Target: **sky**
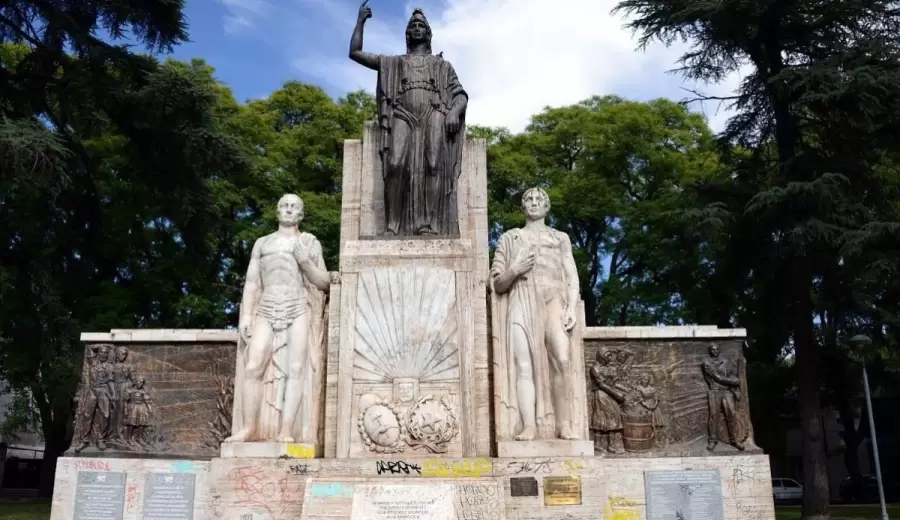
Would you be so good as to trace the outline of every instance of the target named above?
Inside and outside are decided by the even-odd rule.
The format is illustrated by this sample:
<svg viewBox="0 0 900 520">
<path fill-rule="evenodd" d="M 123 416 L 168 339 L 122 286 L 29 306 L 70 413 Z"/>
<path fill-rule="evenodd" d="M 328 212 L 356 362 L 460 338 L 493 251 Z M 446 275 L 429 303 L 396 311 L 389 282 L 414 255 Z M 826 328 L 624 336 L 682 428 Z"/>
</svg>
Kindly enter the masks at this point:
<svg viewBox="0 0 900 520">
<path fill-rule="evenodd" d="M 610 14 L 618 0 L 419 0 L 414 4 L 401 0 L 368 0 L 374 16 L 367 22 L 363 50 L 385 54 L 404 53 L 404 29 L 414 6 L 422 8 L 433 30 L 433 50 L 451 62 L 469 96 L 468 124 L 506 127 L 515 132 L 523 131 L 531 116 L 549 106 L 565 106 L 596 95 L 615 94 L 638 102 L 663 97 L 678 101 L 694 96 L 683 89 L 687 88 L 718 96 L 729 96 L 741 78 L 737 74 L 718 85 L 689 84 L 670 71 L 687 46 L 654 44 L 643 50 L 637 49 L 637 38 L 625 25 L 624 15 Z M 180 59 L 203 58 L 216 69 L 216 78 L 231 87 L 238 101 L 265 97 L 291 79 L 319 85 L 335 98 L 360 88 L 373 92 L 376 73 L 348 60 L 348 46 L 360 3 L 349 0 L 187 0 L 186 12 L 191 41 L 178 47 L 173 54 Z M 691 109 L 705 114 L 714 130 L 721 130 L 730 113 L 718 102 L 691 105 Z"/>
</svg>

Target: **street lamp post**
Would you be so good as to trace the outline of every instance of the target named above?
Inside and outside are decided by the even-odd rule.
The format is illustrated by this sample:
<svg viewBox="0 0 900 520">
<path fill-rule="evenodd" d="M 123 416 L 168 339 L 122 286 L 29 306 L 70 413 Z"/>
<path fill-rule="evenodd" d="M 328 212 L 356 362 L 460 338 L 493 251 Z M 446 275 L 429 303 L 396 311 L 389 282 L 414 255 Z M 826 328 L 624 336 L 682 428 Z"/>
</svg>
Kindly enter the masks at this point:
<svg viewBox="0 0 900 520">
<path fill-rule="evenodd" d="M 870 391 L 865 361 L 862 361 L 862 371 L 864 391 L 866 400 L 868 420 L 873 451 L 877 485 L 881 509 L 881 520 L 889 520 L 883 488 L 883 484 L 880 466 L 880 462 L 874 418 L 872 407 Z M 871 339 L 867 336 L 859 335 L 850 340 L 859 343 L 870 343 Z"/>
<path fill-rule="evenodd" d="M 874 454 L 874 460 L 877 484 L 882 514 L 881 517 L 882 520 L 889 520 L 884 493 L 882 477 L 881 473 L 879 453 L 873 413 L 868 380 L 867 372 L 864 364 L 862 370 L 863 377 L 864 389 L 867 404 L 868 418 L 871 435 L 872 446 Z"/>
</svg>

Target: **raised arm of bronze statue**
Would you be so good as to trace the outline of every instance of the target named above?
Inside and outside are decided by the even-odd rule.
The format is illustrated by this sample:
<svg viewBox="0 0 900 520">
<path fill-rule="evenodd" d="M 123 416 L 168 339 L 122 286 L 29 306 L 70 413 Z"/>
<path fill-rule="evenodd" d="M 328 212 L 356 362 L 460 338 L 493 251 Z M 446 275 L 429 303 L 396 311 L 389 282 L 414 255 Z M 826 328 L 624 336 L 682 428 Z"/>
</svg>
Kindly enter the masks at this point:
<svg viewBox="0 0 900 520">
<path fill-rule="evenodd" d="M 377 54 L 369 53 L 363 51 L 363 44 L 364 26 L 367 19 L 372 17 L 372 13 L 371 8 L 367 6 L 368 0 L 365 0 L 360 7 L 357 21 L 351 38 L 349 54 L 350 59 L 364 66 L 377 71 L 379 67 L 379 57 Z"/>
</svg>

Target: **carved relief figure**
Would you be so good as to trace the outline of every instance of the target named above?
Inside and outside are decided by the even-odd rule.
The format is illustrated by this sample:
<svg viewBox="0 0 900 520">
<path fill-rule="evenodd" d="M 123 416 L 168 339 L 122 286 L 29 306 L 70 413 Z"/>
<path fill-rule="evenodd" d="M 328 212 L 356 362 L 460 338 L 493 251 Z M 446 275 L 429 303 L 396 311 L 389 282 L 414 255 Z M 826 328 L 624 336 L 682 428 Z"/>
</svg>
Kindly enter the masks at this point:
<svg viewBox="0 0 900 520">
<path fill-rule="evenodd" d="M 323 349 L 325 337 L 325 294 L 330 285 L 330 276 L 325 267 L 321 245 L 314 235 L 298 230 L 303 216 L 303 202 L 297 195 L 286 194 L 277 203 L 278 230 L 257 240 L 254 244 L 246 277 L 239 321 L 240 344 L 236 369 L 235 386 L 234 434 L 225 442 L 266 441 L 315 443 L 317 439 L 319 410 L 322 399 Z"/>
<path fill-rule="evenodd" d="M 109 356 L 112 345 L 99 345 L 96 351 L 96 356 L 90 369 L 90 388 L 84 408 L 85 414 L 82 418 L 82 437 L 80 446 L 74 451 L 78 452 L 89 446 L 92 440 L 96 443 L 96 447 L 101 451 L 106 449 L 106 444 L 111 436 L 111 413 L 113 406 L 113 398 L 115 394 L 114 386 L 113 364 L 109 362 Z"/>
<path fill-rule="evenodd" d="M 656 445 L 658 446 L 664 442 L 665 437 L 664 432 L 665 424 L 665 420 L 655 385 L 653 383 L 653 378 L 651 374 L 647 373 L 641 375 L 638 384 L 634 387 L 639 396 L 639 404 L 651 415 L 651 423 L 653 430 L 653 437 Z"/>
<path fill-rule="evenodd" d="M 617 387 L 618 371 L 616 364 L 616 351 L 604 348 L 597 350 L 596 362 L 592 365 L 590 373 L 595 385 L 591 409 L 591 428 L 594 432 L 595 447 L 613 453 L 619 453 L 623 452 L 622 443 L 622 413 L 621 404 L 625 402 L 625 397 L 621 390 Z"/>
<path fill-rule="evenodd" d="M 572 429 L 573 377 L 570 333 L 576 323 L 575 309 L 579 299 L 578 275 L 568 235 L 546 226 L 545 219 L 550 207 L 549 195 L 541 188 L 531 188 L 522 197 L 522 208 L 527 220 L 523 228 L 509 230 L 501 236 L 490 273 L 491 290 L 499 297 L 500 316 L 506 320 L 498 333 L 507 353 L 504 367 L 507 371 L 509 397 L 506 410 L 497 413 L 509 413 L 515 439 L 521 441 L 550 437 L 573 439 L 578 438 Z"/>
<path fill-rule="evenodd" d="M 749 435 L 749 421 L 743 412 L 741 404 L 742 396 L 740 378 L 737 374 L 737 367 L 725 359 L 720 357 L 718 345 L 712 344 L 709 348 L 709 356 L 702 364 L 702 371 L 708 387 L 708 444 L 707 449 L 711 451 L 715 449 L 719 442 L 725 442 L 741 450 L 745 449 Z"/>
<path fill-rule="evenodd" d="M 349 55 L 352 60 L 377 72 L 376 99 L 381 143 L 377 144 L 383 165 L 386 235 L 410 235 L 459 236 L 457 216 L 457 179 L 461 171 L 462 150 L 465 139 L 465 116 L 468 98 L 451 64 L 439 55 L 433 55 L 431 46 L 432 34 L 430 26 L 421 9 L 414 10 L 406 29 L 406 54 L 396 56 L 378 55 L 363 51 L 364 22 L 373 15 L 367 0 L 360 6 L 357 22 L 351 38 Z"/>
<path fill-rule="evenodd" d="M 146 430 L 151 425 L 152 409 L 152 400 L 145 387 L 145 377 L 138 377 L 134 385 L 127 389 L 123 399 L 124 403 L 124 416 L 123 439 L 127 442 L 132 442 L 143 446 L 147 441 Z"/>
<path fill-rule="evenodd" d="M 117 438 L 124 438 L 125 394 L 133 382 L 134 367 L 126 362 L 129 354 L 127 347 L 120 346 L 116 348 L 116 361 L 113 365 L 113 389 L 114 393 L 111 414 L 112 434 Z"/>
</svg>

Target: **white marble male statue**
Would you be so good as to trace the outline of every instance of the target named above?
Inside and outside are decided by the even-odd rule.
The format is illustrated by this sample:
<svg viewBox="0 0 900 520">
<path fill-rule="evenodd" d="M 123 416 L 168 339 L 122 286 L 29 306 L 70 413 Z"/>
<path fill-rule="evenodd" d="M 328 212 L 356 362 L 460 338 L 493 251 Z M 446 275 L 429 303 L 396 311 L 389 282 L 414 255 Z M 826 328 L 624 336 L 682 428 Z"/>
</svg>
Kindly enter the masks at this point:
<svg viewBox="0 0 900 520">
<path fill-rule="evenodd" d="M 510 432 L 498 432 L 502 435 L 511 434 L 518 441 L 528 441 L 540 438 L 578 439 L 572 427 L 573 395 L 570 333 L 576 323 L 576 309 L 579 302 L 579 288 L 578 275 L 568 235 L 546 226 L 545 218 L 550 208 L 550 201 L 546 192 L 539 188 L 531 188 L 522 197 L 522 208 L 526 218 L 525 227 L 507 231 L 501 236 L 490 272 L 492 292 L 499 301 L 498 314 L 504 322 L 497 333 L 501 342 L 507 373 L 505 409 L 497 413 L 509 413 Z"/>
<path fill-rule="evenodd" d="M 314 235 L 299 231 L 298 226 L 303 217 L 303 202 L 297 195 L 286 194 L 277 203 L 278 230 L 255 241 L 245 281 L 239 321 L 239 331 L 244 347 L 238 349 L 232 434 L 225 442 L 265 441 L 288 443 L 298 442 L 315 443 L 317 439 L 318 403 L 322 400 L 319 382 L 323 371 L 322 350 L 325 332 L 325 293 L 330 287 L 330 276 L 325 267 L 321 245 Z"/>
</svg>

